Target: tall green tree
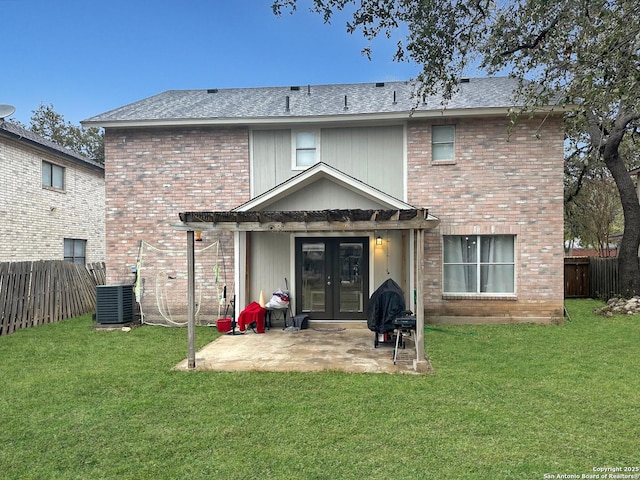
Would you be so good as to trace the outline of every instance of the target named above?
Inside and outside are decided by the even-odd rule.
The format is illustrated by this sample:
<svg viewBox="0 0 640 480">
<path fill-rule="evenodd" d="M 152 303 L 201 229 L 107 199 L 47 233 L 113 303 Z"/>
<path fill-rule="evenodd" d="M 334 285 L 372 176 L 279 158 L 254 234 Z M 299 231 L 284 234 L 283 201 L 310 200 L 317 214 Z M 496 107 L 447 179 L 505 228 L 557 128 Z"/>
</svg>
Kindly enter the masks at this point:
<svg viewBox="0 0 640 480">
<path fill-rule="evenodd" d="M 572 240 L 578 237 L 582 245 L 592 247 L 597 251 L 599 256 L 609 256 L 611 234 L 621 230 L 621 217 L 622 211 L 618 191 L 615 184 L 606 170 L 602 167 L 598 173 L 583 180 L 583 184 L 578 192 L 565 206 L 565 230 L 569 237 L 564 240 Z"/>
<path fill-rule="evenodd" d="M 624 296 L 640 295 L 640 265 L 638 261 L 638 249 L 640 245 L 640 207 L 632 179 L 627 170 L 621 150 L 622 141 L 640 127 L 640 3 L 635 0 L 517 0 L 500 2 L 485 0 L 309 0 L 311 9 L 331 21 L 336 11 L 347 11 L 350 18 L 346 26 L 348 32 L 360 32 L 370 41 L 382 34 L 390 38 L 400 35 L 394 60 L 414 62 L 423 67 L 417 79 L 422 85 L 421 94 L 443 93 L 447 99 L 456 91 L 459 81 L 472 67 L 489 75 L 506 71 L 520 80 L 518 101 L 522 106 L 520 113 L 533 111 L 551 103 L 561 106 L 577 105 L 568 119 L 568 128 L 584 133 L 581 140 L 592 155 L 585 156 L 604 162 L 616 184 L 624 213 L 624 236 L 618 249 L 621 292 Z M 273 10 L 276 15 L 296 9 L 299 0 L 274 0 Z"/>
<path fill-rule="evenodd" d="M 33 110 L 30 122 L 30 130 L 39 135 L 75 152 L 104 164 L 104 140 L 102 130 L 95 127 L 85 128 L 74 125 L 70 122 L 65 120 L 63 116 L 55 111 L 53 105 L 48 105 L 40 104 L 37 110 Z"/>
</svg>

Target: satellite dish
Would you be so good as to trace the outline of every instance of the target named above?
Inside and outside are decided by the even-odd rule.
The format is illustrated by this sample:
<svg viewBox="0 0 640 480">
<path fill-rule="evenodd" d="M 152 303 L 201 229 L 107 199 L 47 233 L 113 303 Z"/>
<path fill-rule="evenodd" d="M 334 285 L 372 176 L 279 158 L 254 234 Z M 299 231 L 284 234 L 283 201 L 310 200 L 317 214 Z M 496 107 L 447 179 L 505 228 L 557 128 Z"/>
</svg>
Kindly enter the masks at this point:
<svg viewBox="0 0 640 480">
<path fill-rule="evenodd" d="M 7 116 L 8 117 L 14 113 L 16 109 L 13 106 L 9 105 L 0 104 L 0 120 L 4 120 Z"/>
</svg>

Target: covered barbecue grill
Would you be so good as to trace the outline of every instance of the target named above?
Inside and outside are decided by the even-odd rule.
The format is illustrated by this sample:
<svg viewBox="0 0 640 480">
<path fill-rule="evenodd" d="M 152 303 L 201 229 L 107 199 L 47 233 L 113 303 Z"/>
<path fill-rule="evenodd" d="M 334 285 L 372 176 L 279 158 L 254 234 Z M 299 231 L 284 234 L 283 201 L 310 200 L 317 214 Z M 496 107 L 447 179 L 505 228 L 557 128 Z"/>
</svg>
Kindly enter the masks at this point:
<svg viewBox="0 0 640 480">
<path fill-rule="evenodd" d="M 394 320 L 399 317 L 411 312 L 407 312 L 404 297 L 404 293 L 400 286 L 392 279 L 388 279 L 373 293 L 369 301 L 367 311 L 367 324 L 369 329 L 374 332 L 375 336 L 374 346 L 378 347 L 378 335 L 384 335 L 386 339 L 388 334 L 397 328 L 394 324 Z"/>
</svg>

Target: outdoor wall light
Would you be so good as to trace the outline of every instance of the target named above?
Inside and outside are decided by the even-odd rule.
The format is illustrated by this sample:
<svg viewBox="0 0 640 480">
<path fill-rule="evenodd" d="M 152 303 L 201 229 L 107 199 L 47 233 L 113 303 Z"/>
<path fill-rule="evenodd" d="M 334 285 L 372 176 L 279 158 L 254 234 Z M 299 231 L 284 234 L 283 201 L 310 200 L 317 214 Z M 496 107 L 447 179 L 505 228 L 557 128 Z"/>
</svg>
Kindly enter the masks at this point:
<svg viewBox="0 0 640 480">
<path fill-rule="evenodd" d="M 382 238 L 381 236 L 377 236 L 376 239 L 376 244 L 377 246 L 381 246 L 382 244 Z"/>
<path fill-rule="evenodd" d="M 195 231 L 195 241 L 202 241 L 202 232 L 200 231 Z"/>
</svg>

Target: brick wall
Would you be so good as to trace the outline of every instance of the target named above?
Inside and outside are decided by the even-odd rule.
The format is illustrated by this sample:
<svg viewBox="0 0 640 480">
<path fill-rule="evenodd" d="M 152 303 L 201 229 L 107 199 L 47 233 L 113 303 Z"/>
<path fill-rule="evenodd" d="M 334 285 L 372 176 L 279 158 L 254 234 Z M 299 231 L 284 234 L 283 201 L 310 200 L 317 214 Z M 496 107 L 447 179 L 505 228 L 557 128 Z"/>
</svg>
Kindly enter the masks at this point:
<svg viewBox="0 0 640 480">
<path fill-rule="evenodd" d="M 140 129 L 130 130 L 108 129 L 105 136 L 107 197 L 106 212 L 107 246 L 107 282 L 111 284 L 129 283 L 133 281 L 131 266 L 136 264 L 141 239 L 162 250 L 186 250 L 186 233 L 175 230 L 172 225 L 179 222 L 178 213 L 186 211 L 198 211 L 229 210 L 249 200 L 249 163 L 248 132 L 247 128 L 208 128 Z M 196 262 L 205 262 L 205 271 L 212 272 L 216 265 L 223 265 L 226 277 L 219 280 L 232 286 L 234 258 L 232 235 L 212 232 L 202 232 L 203 241 L 196 245 Z M 220 239 L 223 245 L 218 258 L 198 256 L 198 250 Z M 185 259 L 174 266 L 166 268 L 186 271 Z M 185 295 L 172 293 L 179 298 L 180 309 L 185 307 Z M 184 313 L 173 311 L 177 315 Z"/>
<path fill-rule="evenodd" d="M 507 119 L 499 118 L 448 120 L 456 125 L 456 163 L 434 166 L 431 161 L 431 121 L 410 121 L 407 130 L 408 203 L 425 208 L 441 219 L 441 226 L 425 235 L 425 307 L 429 321 L 547 321 L 561 318 L 563 302 L 563 137 L 561 119 L 551 117 L 541 126 L 539 118 L 518 123 L 509 136 Z M 144 240 L 161 249 L 186 249 L 186 233 L 173 230 L 180 211 L 228 210 L 249 200 L 249 131 L 245 128 L 109 129 L 106 135 L 106 156 L 107 204 L 106 208 L 108 284 L 133 282 L 131 267 L 137 261 L 140 241 Z M 508 300 L 483 298 L 463 299 L 442 296 L 442 234 L 511 234 L 516 236 L 516 297 Z M 231 235 L 203 232 L 203 242 L 196 246 L 197 251 L 222 237 L 224 247 L 218 263 L 224 263 L 227 276 L 222 281 L 231 286 L 233 281 L 233 244 Z M 207 273 L 213 270 L 212 261 L 200 259 L 196 251 L 196 262 L 203 260 Z M 181 308 L 185 309 L 184 294 L 181 290 L 176 297 Z"/>
<path fill-rule="evenodd" d="M 86 239 L 87 243 L 86 259 L 88 263 L 105 261 L 104 190 L 104 172 L 80 166 L 64 157 L 37 149 L 26 143 L 2 138 L 0 142 L 0 262 L 10 261 L 62 260 L 64 256 L 64 238 Z M 42 188 L 42 160 L 65 167 L 65 191 L 61 192 Z"/>
<path fill-rule="evenodd" d="M 430 212 L 441 220 L 440 227 L 425 234 L 425 309 L 430 321 L 452 321 L 457 317 L 467 322 L 483 317 L 483 321 L 522 321 L 528 319 L 540 321 L 561 319 L 563 304 L 563 131 L 560 117 L 549 117 L 542 123 L 540 118 L 520 121 L 509 134 L 507 119 L 499 118 L 449 120 L 447 124 L 456 124 L 455 164 L 437 165 L 431 163 L 431 122 L 411 122 L 408 127 L 408 203 L 428 207 Z M 476 298 L 467 300 L 442 296 L 442 234 L 512 234 L 516 236 L 516 299 L 505 300 Z"/>
</svg>

